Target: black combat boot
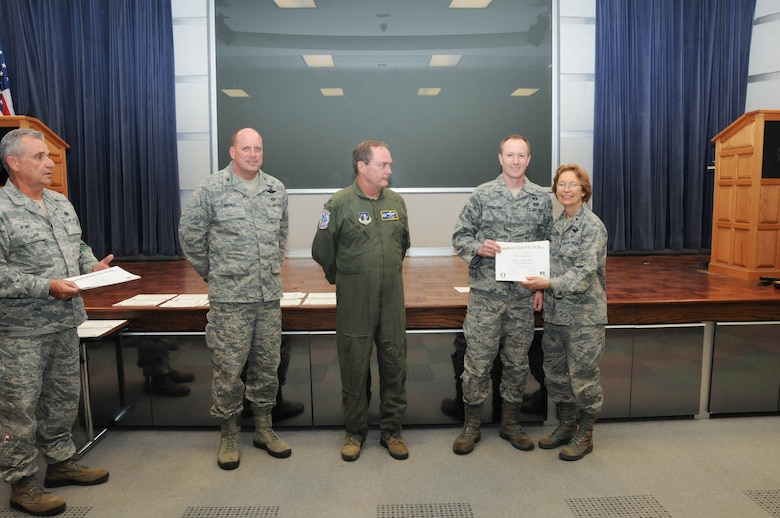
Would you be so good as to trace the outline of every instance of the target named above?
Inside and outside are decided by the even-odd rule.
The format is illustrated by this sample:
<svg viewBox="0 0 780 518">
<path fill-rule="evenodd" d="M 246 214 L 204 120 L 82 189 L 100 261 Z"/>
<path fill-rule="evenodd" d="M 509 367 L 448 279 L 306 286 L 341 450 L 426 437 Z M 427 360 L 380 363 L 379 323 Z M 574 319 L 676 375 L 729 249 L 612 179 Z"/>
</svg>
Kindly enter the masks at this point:
<svg viewBox="0 0 780 518">
<path fill-rule="evenodd" d="M 441 411 L 448 416 L 459 421 L 464 421 L 464 406 L 463 397 L 462 382 L 460 379 L 456 379 L 456 395 L 454 399 L 445 398 L 441 403 Z"/>
<path fill-rule="evenodd" d="M 548 396 L 546 387 L 542 386 L 541 388 L 535 391 L 527 397 L 524 395 L 521 407 L 521 411 L 526 414 L 546 414 L 547 410 L 547 398 Z"/>
<path fill-rule="evenodd" d="M 276 404 L 272 410 L 272 417 L 274 422 L 275 422 L 294 417 L 301 414 L 304 410 L 304 405 L 302 402 L 285 400 L 282 395 L 282 388 L 280 384 L 276 398 Z"/>
</svg>

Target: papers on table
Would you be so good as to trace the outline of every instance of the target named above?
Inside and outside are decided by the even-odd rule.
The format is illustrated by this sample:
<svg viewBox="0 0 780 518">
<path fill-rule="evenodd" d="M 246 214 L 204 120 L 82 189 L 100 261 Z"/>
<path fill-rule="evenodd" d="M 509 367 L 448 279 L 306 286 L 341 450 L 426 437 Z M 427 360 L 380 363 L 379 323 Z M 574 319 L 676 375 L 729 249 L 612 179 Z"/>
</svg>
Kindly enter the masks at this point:
<svg viewBox="0 0 780 518">
<path fill-rule="evenodd" d="M 182 308 L 191 307 L 201 307 L 208 306 L 208 294 L 139 294 L 114 304 L 112 306 L 133 307 L 146 307 L 153 306 Z"/>
<path fill-rule="evenodd" d="M 541 241 L 516 243 L 498 242 L 501 248 L 495 259 L 496 281 L 525 281 L 527 276 L 549 276 L 549 241 Z"/>
<path fill-rule="evenodd" d="M 158 306 L 164 308 L 186 308 L 209 307 L 208 294 L 139 294 L 114 304 L 112 306 L 131 307 L 143 307 Z M 284 292 L 279 304 L 283 307 L 301 305 L 336 305 L 336 293 L 329 293 Z"/>
<path fill-rule="evenodd" d="M 130 273 L 118 266 L 114 266 L 102 270 L 78 276 L 70 277 L 66 279 L 75 282 L 81 290 L 86 290 L 94 288 L 118 284 L 138 279 L 140 279 L 140 276 Z"/>
<path fill-rule="evenodd" d="M 302 292 L 284 292 L 280 304 L 282 307 L 300 305 L 306 294 Z"/>
<path fill-rule="evenodd" d="M 139 294 L 127 299 L 114 304 L 112 306 L 157 306 L 164 302 L 177 296 L 176 294 Z"/>
<path fill-rule="evenodd" d="M 309 293 L 303 302 L 303 305 L 336 305 L 336 292 L 330 293 Z"/>
<path fill-rule="evenodd" d="M 161 307 L 183 308 L 190 307 L 205 307 L 209 306 L 208 294 L 180 294 L 162 303 Z"/>
<path fill-rule="evenodd" d="M 127 324 L 128 320 L 88 320 L 78 326 L 77 330 L 79 338 L 97 338 L 106 335 Z"/>
<path fill-rule="evenodd" d="M 468 286 L 464 287 L 457 287 L 457 286 L 453 288 L 460 293 L 469 293 L 469 289 L 470 289 Z"/>
</svg>

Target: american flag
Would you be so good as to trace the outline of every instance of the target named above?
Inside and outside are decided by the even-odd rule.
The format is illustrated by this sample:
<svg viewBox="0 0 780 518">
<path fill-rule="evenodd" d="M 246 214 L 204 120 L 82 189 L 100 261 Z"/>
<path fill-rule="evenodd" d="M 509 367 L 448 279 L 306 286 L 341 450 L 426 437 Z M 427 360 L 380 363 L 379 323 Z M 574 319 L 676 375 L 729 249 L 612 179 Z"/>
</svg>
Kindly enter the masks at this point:
<svg viewBox="0 0 780 518">
<path fill-rule="evenodd" d="M 0 43 L 0 115 L 5 116 L 14 116 L 15 113 L 11 96 L 10 87 L 4 52 Z"/>
</svg>

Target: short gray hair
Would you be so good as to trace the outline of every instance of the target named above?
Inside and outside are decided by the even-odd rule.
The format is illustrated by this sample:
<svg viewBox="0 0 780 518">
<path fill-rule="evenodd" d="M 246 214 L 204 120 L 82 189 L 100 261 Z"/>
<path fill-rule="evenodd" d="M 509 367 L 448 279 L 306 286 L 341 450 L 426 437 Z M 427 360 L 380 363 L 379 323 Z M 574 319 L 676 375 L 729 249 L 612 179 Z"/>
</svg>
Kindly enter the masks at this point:
<svg viewBox="0 0 780 518">
<path fill-rule="evenodd" d="M 8 167 L 6 160 L 8 156 L 20 156 L 25 150 L 25 146 L 22 141 L 22 137 L 29 136 L 44 141 L 44 135 L 40 131 L 24 128 L 19 128 L 10 131 L 4 136 L 0 142 L 0 160 L 7 171 Z"/>
</svg>

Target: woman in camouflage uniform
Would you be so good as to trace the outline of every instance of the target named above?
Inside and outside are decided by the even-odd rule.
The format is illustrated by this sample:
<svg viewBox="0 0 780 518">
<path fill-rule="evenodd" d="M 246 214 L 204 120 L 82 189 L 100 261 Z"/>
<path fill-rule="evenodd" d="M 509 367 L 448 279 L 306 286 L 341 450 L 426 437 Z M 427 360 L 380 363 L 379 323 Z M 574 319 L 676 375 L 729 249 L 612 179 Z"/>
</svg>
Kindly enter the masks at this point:
<svg viewBox="0 0 780 518">
<path fill-rule="evenodd" d="M 551 434 L 540 439 L 539 446 L 549 450 L 566 444 L 559 454 L 562 460 L 578 460 L 593 450 L 592 432 L 603 403 L 603 395 L 598 364 L 604 350 L 607 315 L 606 285 L 605 278 L 607 231 L 603 223 L 586 205 L 592 193 L 589 175 L 577 164 L 567 164 L 559 167 L 554 178 L 552 189 L 564 210 L 554 223 L 550 246 L 550 278 L 531 276 L 523 284 L 534 290 L 545 289 L 543 312 L 544 320 L 543 348 L 545 379 L 549 395 L 557 404 L 559 425 Z"/>
</svg>

